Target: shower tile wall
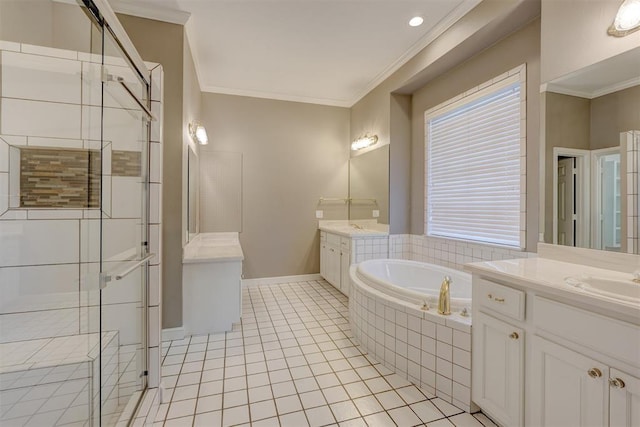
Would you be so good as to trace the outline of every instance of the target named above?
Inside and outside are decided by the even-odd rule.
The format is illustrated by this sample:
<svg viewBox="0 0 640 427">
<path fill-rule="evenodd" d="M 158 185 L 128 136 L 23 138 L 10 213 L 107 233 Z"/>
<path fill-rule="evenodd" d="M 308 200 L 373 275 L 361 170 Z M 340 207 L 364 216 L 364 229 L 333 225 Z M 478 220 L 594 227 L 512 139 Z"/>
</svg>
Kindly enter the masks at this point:
<svg viewBox="0 0 640 427">
<path fill-rule="evenodd" d="M 626 143 L 626 152 L 622 159 L 626 159 L 627 181 L 626 185 L 627 191 L 627 252 L 636 254 L 640 253 L 639 225 L 640 209 L 640 181 L 639 177 L 640 161 L 640 132 L 634 132 L 633 137 L 628 139 Z M 625 145 L 623 144 L 621 149 L 625 150 Z"/>
<path fill-rule="evenodd" d="M 95 56 L 66 50 L 48 49 L 0 41 L 0 112 L 0 275 L 0 347 L 13 342 L 52 338 L 98 331 L 97 312 L 100 210 L 75 206 L 66 209 L 55 203 L 40 203 L 38 208 L 20 206 L 20 149 L 100 150 L 99 105 L 100 67 Z M 105 175 L 102 181 L 103 209 L 111 217 L 104 222 L 104 233 L 109 237 L 104 246 L 104 258 L 115 263 L 133 236 L 139 235 L 139 221 L 133 218 L 139 211 L 140 201 L 130 189 L 140 185 L 139 171 L 134 167 L 136 145 L 126 141 L 137 141 L 140 136 L 117 124 L 120 119 L 131 120 L 128 113 L 106 95 L 104 157 L 102 167 Z M 158 119 L 152 123 L 152 140 L 150 151 L 150 252 L 158 254 L 151 262 L 148 293 L 149 317 L 149 386 L 157 387 L 159 368 L 161 260 L 160 230 L 161 226 L 162 144 L 161 137 L 162 67 L 153 65 L 152 103 Z M 139 273 L 134 273 L 103 292 L 103 328 L 119 332 L 120 364 L 127 364 L 128 344 L 136 310 L 125 310 L 127 305 L 139 306 Z M 110 68 L 125 76 L 130 72 L 115 59 L 107 58 Z M 121 366 L 118 370 L 128 376 L 134 373 L 129 366 Z M 137 376 L 121 382 L 125 389 L 137 380 Z M 25 353 L 25 363 L 32 354 Z"/>
</svg>

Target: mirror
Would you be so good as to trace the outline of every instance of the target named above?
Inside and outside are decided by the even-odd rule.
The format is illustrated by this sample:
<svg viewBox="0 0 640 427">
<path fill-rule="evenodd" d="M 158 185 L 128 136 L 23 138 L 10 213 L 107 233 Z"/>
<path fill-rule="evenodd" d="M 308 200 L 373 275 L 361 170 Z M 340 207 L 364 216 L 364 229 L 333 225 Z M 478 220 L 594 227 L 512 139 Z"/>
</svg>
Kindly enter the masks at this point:
<svg viewBox="0 0 640 427">
<path fill-rule="evenodd" d="M 640 47 L 542 85 L 542 133 L 545 142 L 544 211 L 544 241 L 549 243 L 620 252 L 638 253 L 638 163 L 638 143 L 640 136 Z"/>
<path fill-rule="evenodd" d="M 193 147 L 189 146 L 188 149 L 188 190 L 187 195 L 188 199 L 187 204 L 187 220 L 188 240 L 190 241 L 198 232 L 198 209 L 199 179 L 198 157 Z"/>
<path fill-rule="evenodd" d="M 349 220 L 368 219 L 377 219 L 378 223 L 389 224 L 389 144 L 350 158 L 349 167 L 349 191 L 350 203 Z"/>
</svg>

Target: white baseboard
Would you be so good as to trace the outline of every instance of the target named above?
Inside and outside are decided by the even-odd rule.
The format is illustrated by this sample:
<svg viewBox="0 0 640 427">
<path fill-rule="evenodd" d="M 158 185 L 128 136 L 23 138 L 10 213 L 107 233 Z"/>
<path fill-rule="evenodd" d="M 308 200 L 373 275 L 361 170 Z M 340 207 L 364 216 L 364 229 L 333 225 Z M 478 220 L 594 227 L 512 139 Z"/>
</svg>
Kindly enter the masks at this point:
<svg viewBox="0 0 640 427">
<path fill-rule="evenodd" d="M 265 285 L 299 282 L 307 281 L 322 280 L 322 276 L 318 273 L 313 274 L 297 275 L 288 276 L 270 277 L 265 278 L 245 279 L 242 280 L 242 287 L 249 287 Z"/>
<path fill-rule="evenodd" d="M 174 327 L 176 328 L 171 328 L 163 329 L 162 332 L 162 341 L 180 340 L 181 339 L 185 338 L 185 331 L 184 327 Z"/>
</svg>

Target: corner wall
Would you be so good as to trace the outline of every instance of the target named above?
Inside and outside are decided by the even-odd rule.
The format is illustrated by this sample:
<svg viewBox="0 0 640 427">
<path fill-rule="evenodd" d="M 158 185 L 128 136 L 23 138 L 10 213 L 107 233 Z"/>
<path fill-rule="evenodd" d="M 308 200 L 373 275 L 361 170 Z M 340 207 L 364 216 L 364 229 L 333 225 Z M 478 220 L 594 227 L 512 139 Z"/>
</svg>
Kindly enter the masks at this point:
<svg viewBox="0 0 640 427">
<path fill-rule="evenodd" d="M 164 70 L 163 137 L 163 179 L 162 210 L 163 214 L 162 235 L 163 254 L 162 263 L 163 289 L 162 328 L 178 327 L 182 325 L 182 181 L 183 112 L 183 82 L 184 26 L 119 14 L 118 18 L 140 54 L 144 60 L 161 64 Z"/>
</svg>

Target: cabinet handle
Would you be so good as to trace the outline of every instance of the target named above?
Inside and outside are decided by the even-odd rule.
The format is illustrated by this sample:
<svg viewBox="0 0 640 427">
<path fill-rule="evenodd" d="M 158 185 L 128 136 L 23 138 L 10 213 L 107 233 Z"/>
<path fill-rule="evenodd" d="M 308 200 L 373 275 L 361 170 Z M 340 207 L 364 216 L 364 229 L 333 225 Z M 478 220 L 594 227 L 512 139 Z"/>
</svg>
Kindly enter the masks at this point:
<svg viewBox="0 0 640 427">
<path fill-rule="evenodd" d="M 332 252 L 334 252 L 336 251 L 332 248 L 330 248 L 331 253 Z"/>
<path fill-rule="evenodd" d="M 599 378 L 602 376 L 602 372 L 597 368 L 592 368 L 588 370 L 588 375 L 592 378 Z"/>
<path fill-rule="evenodd" d="M 511 339 L 515 340 L 519 339 L 519 334 L 516 332 L 512 332 L 509 336 Z"/>
<path fill-rule="evenodd" d="M 612 387 L 621 389 L 625 387 L 626 384 L 625 383 L 622 379 L 618 378 L 613 379 L 611 378 L 610 377 L 609 382 L 610 386 Z"/>
<path fill-rule="evenodd" d="M 492 300 L 499 303 L 504 303 L 505 301 L 505 299 L 503 298 L 495 297 L 491 294 L 488 294 L 487 297 L 490 300 Z"/>
</svg>

